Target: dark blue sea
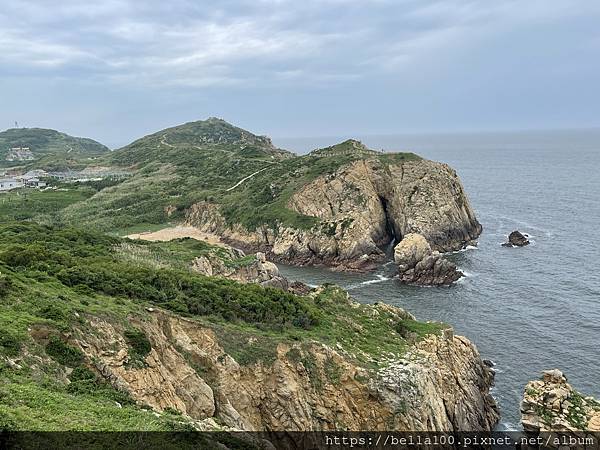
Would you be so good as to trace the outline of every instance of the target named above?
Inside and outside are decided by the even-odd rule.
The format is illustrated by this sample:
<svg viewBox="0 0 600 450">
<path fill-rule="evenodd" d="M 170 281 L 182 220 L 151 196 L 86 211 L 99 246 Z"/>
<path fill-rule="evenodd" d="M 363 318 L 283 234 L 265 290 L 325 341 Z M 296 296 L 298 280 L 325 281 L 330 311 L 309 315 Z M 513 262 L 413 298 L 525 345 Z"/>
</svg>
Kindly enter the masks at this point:
<svg viewBox="0 0 600 450">
<path fill-rule="evenodd" d="M 423 320 L 439 320 L 453 325 L 457 333 L 467 336 L 477 345 L 483 357 L 496 362 L 496 385 L 493 390 L 502 412 L 500 428 L 519 428 L 519 404 L 526 382 L 539 377 L 543 370 L 557 368 L 563 371 L 577 390 L 600 398 L 600 168 L 600 130 L 577 131 L 379 136 L 357 137 L 372 148 L 401 151 L 413 151 L 429 159 L 448 163 L 459 173 L 483 229 L 478 247 L 449 255 L 468 276 L 451 288 L 423 288 L 402 286 L 394 278 L 394 264 L 387 264 L 374 273 L 363 275 L 337 273 L 314 268 L 280 267 L 284 275 L 313 284 L 334 282 L 348 289 L 355 299 L 364 303 L 385 302 L 404 308 Z M 332 138 L 275 140 L 279 146 L 301 153 L 355 136 Z M 523 248 L 505 248 L 500 245 L 514 229 L 529 234 L 532 244 Z"/>
</svg>

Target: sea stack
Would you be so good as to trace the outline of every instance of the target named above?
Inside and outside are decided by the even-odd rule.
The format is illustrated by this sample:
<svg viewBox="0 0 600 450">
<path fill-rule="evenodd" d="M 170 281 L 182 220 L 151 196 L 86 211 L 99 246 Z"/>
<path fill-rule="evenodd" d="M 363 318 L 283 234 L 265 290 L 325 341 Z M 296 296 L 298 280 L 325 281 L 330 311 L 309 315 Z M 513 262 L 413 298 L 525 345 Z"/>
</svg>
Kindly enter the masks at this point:
<svg viewBox="0 0 600 450">
<path fill-rule="evenodd" d="M 529 245 L 528 235 L 520 233 L 517 229 L 509 234 L 508 238 L 508 242 L 502 244 L 502 246 L 507 247 L 521 247 Z"/>
<path fill-rule="evenodd" d="M 399 275 L 400 281 L 406 284 L 419 285 L 432 285 L 436 286 L 449 285 L 461 278 L 464 274 L 451 262 L 447 260 L 437 251 L 433 251 L 430 245 L 422 235 L 417 233 L 410 233 L 404 237 L 400 243 L 395 247 L 394 254 L 394 259 L 398 266 Z"/>
</svg>

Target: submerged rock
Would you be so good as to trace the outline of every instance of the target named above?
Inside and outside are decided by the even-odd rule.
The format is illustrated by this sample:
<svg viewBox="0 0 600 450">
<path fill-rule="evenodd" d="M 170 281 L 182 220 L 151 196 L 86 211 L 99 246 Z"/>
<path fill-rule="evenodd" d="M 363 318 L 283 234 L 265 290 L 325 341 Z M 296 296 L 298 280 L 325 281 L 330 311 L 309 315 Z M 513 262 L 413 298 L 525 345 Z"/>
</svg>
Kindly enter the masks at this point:
<svg viewBox="0 0 600 450">
<path fill-rule="evenodd" d="M 394 259 L 398 266 L 399 275 L 400 281 L 407 284 L 424 285 L 450 285 L 462 277 L 463 273 L 451 262 L 447 260 L 437 251 L 433 251 L 426 239 L 421 235 L 416 233 L 412 233 L 405 236 L 399 244 L 395 247 L 394 254 Z"/>
<path fill-rule="evenodd" d="M 508 238 L 508 242 L 502 244 L 502 246 L 507 247 L 520 247 L 524 246 L 529 245 L 528 236 L 523 234 L 517 230 L 515 230 L 509 234 Z"/>
</svg>

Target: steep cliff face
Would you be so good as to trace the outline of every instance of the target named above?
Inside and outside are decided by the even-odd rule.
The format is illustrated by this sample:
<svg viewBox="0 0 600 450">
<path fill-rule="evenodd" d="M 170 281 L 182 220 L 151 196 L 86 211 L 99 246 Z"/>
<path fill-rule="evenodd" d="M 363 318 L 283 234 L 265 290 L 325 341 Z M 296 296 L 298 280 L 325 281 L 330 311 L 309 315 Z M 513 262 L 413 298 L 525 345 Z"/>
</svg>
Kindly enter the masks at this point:
<svg viewBox="0 0 600 450">
<path fill-rule="evenodd" d="M 400 359 L 388 361 L 379 368 L 365 368 L 353 362 L 353 358 L 340 347 L 332 348 L 316 342 L 277 345 L 272 361 L 244 364 L 225 351 L 222 340 L 213 330 L 194 321 L 154 309 L 146 319 L 132 318 L 131 324 L 144 333 L 151 344 L 151 350 L 137 366 L 132 364 L 133 355 L 120 326 L 98 318 L 90 321 L 91 331 L 77 332 L 71 338 L 87 356 L 98 372 L 115 387 L 130 394 L 136 400 L 160 411 L 171 408 L 199 421 L 211 418 L 228 427 L 243 430 L 452 430 L 490 430 L 498 419 L 495 403 L 488 391 L 494 379 L 492 373 L 482 362 L 474 345 L 464 338 L 454 336 L 449 328 L 440 336 L 431 336 L 417 343 Z M 385 305 L 372 306 L 373 314 L 392 312 L 399 317 L 412 317 L 402 310 Z M 253 346 L 252 338 L 243 345 Z"/>
<path fill-rule="evenodd" d="M 385 257 L 383 247 L 399 241 L 408 233 L 419 233 L 425 237 L 434 250 L 443 251 L 457 250 L 474 241 L 481 233 L 481 226 L 475 216 L 456 172 L 447 165 L 425 160 L 405 161 L 397 163 L 385 162 L 378 158 L 366 158 L 351 163 L 331 174 L 320 176 L 294 193 L 286 204 L 289 209 L 303 215 L 318 218 L 318 224 L 309 229 L 262 226 L 251 232 L 238 224 L 228 225 L 216 204 L 204 202 L 193 205 L 187 215 L 187 222 L 206 231 L 215 233 L 243 247 L 266 250 L 272 259 L 295 264 L 325 264 L 344 269 L 368 269 Z"/>
</svg>

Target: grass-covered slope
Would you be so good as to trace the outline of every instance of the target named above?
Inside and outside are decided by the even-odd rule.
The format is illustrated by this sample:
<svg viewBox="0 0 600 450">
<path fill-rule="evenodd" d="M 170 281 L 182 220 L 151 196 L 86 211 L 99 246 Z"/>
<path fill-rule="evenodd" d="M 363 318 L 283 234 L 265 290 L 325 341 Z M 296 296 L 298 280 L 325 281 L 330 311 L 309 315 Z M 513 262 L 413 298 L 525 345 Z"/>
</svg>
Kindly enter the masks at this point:
<svg viewBox="0 0 600 450">
<path fill-rule="evenodd" d="M 129 399 L 125 393 L 113 389 L 90 365 L 80 350 L 69 343 L 68 336 L 75 330 L 91 333 L 89 319 L 99 316 L 126 329 L 133 349 L 143 358 L 152 344 L 132 326 L 132 316 L 144 321 L 149 307 L 166 309 L 196 321 L 202 326 L 213 329 L 222 347 L 241 364 L 268 363 L 274 359 L 277 343 L 318 341 L 343 348 L 360 365 L 367 368 L 381 367 L 390 358 L 402 355 L 411 342 L 428 334 L 440 332 L 440 324 L 423 324 L 381 308 L 375 315 L 372 307 L 350 303 L 347 294 L 338 288 L 329 287 L 301 297 L 279 290 L 198 275 L 186 269 L 186 261 L 211 249 L 208 244 L 186 240 L 163 243 L 131 242 L 97 233 L 70 228 L 47 227 L 31 223 L 15 222 L 0 225 L 0 403 L 0 428 L 58 430 L 163 430 L 185 428 L 185 419 L 166 413 L 154 415 Z M 121 248 L 125 245 L 146 246 L 149 252 L 139 252 L 136 258 L 129 258 Z"/>
<path fill-rule="evenodd" d="M 28 168 L 32 167 L 50 169 L 62 169 L 91 163 L 95 158 L 110 151 L 107 147 L 91 139 L 71 136 L 51 129 L 31 128 L 13 128 L 0 133 L 0 167 L 8 167 L 23 166 Z M 29 148 L 29 152 L 25 152 L 24 158 L 17 158 L 11 150 L 13 148 L 23 148 Z"/>
<path fill-rule="evenodd" d="M 109 155 L 107 161 L 111 164 L 135 168 L 135 174 L 121 185 L 106 189 L 88 200 L 65 210 L 66 218 L 74 223 L 85 223 L 104 230 L 124 229 L 139 223 L 157 224 L 183 217 L 185 210 L 198 201 L 208 201 L 220 204 L 222 213 L 229 223 L 239 223 L 252 230 L 262 224 L 281 224 L 307 229 L 317 223 L 314 218 L 300 215 L 287 208 L 288 201 L 296 190 L 319 176 L 335 172 L 341 167 L 359 159 L 376 158 L 390 164 L 420 158 L 412 153 L 383 154 L 368 149 L 356 141 L 350 141 L 300 157 L 275 148 L 268 138 L 256 136 L 218 119 L 209 119 L 168 129 L 138 140 L 128 146 Z"/>
</svg>

